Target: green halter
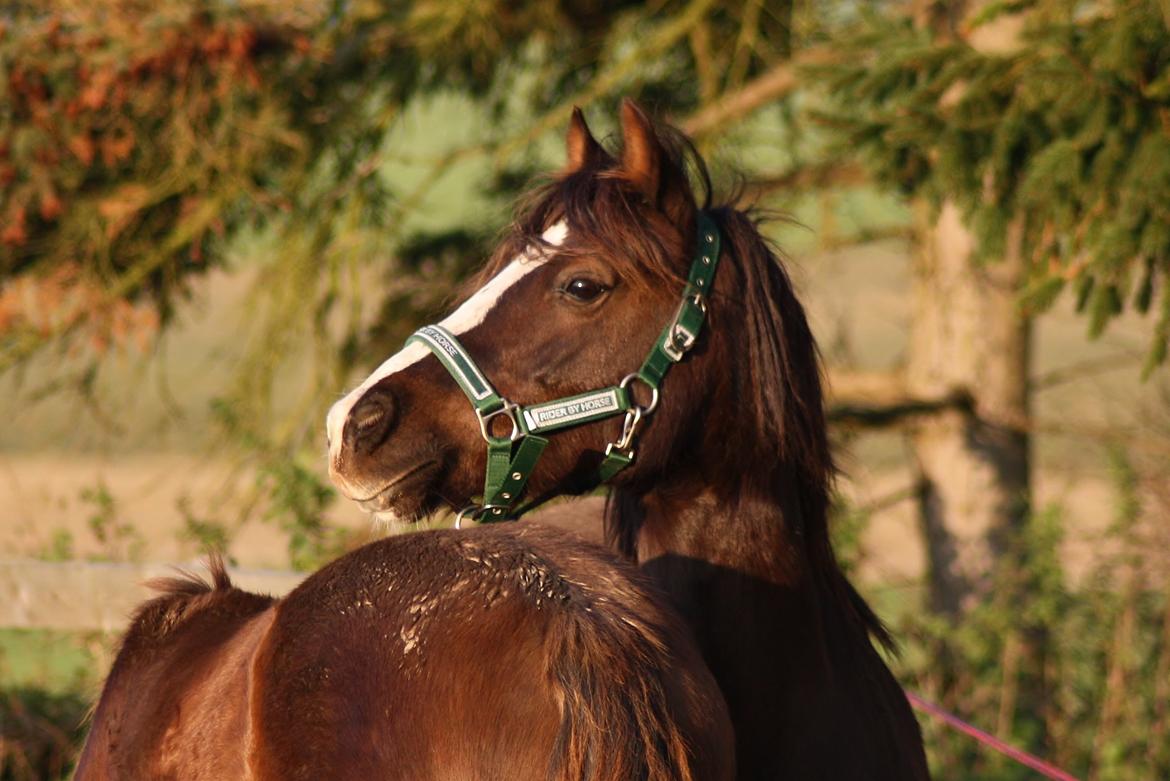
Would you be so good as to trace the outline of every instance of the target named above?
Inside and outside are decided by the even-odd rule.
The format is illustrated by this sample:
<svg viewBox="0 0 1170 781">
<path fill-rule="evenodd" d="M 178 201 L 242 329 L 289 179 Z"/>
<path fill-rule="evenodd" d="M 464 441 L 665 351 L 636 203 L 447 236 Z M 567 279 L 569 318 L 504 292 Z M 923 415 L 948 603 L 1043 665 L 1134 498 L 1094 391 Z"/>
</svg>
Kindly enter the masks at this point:
<svg viewBox="0 0 1170 781">
<path fill-rule="evenodd" d="M 500 396 L 453 334 L 438 325 L 423 326 L 407 339 L 407 344 L 418 342 L 429 349 L 453 377 L 472 404 L 488 449 L 484 492 L 481 502 L 461 510 L 455 523 L 458 528 L 464 515 L 488 522 L 520 516 L 528 507 L 513 509 L 549 440 L 541 435 L 622 414 L 626 415 L 620 439 L 607 445 L 599 471 L 599 482 L 608 481 L 635 460 L 634 439 L 642 420 L 651 415 L 658 403 L 661 383 L 671 365 L 680 361 L 697 341 L 707 314 L 707 300 L 720 254 L 721 239 L 719 229 L 706 211 L 697 214 L 698 242 L 681 303 L 638 371 L 625 377 L 619 384 L 556 400 L 526 405 L 517 405 Z M 650 389 L 651 400 L 645 408 L 636 403 L 629 388 L 636 381 Z M 493 420 L 501 415 L 508 419 L 512 430 L 504 436 L 493 435 Z"/>
</svg>

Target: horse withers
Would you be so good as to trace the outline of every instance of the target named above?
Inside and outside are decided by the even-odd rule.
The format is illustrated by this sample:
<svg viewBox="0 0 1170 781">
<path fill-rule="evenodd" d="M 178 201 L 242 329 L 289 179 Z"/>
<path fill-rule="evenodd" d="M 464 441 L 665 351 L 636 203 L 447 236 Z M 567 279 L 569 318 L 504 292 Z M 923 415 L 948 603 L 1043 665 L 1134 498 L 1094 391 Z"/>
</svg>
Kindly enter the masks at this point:
<svg viewBox="0 0 1170 781">
<path fill-rule="evenodd" d="M 827 513 L 834 470 L 825 424 L 818 353 L 804 311 L 776 254 L 759 232 L 756 216 L 731 204 L 713 205 L 704 163 L 682 135 L 654 123 L 632 102 L 622 108 L 622 150 L 611 153 L 592 137 L 580 112 L 574 112 L 568 135 L 568 166 L 528 198 L 514 226 L 480 276 L 474 293 L 444 322 L 424 330 L 331 409 L 327 420 L 331 477 L 343 492 L 384 519 L 412 520 L 444 505 L 490 521 L 559 494 L 583 492 L 607 477 L 612 489 L 604 514 L 610 544 L 656 579 L 685 617 L 727 702 L 734 726 L 740 779 L 925 779 L 928 774 L 918 727 L 905 696 L 870 640 L 891 644 L 885 629 L 839 569 L 828 538 Z"/>
</svg>

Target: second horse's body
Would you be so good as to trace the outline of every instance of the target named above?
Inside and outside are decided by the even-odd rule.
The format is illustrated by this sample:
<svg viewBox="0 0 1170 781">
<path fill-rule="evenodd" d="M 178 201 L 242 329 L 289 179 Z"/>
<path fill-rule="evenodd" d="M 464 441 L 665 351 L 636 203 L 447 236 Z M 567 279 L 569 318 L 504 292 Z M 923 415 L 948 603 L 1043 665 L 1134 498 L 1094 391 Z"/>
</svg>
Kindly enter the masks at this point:
<svg viewBox="0 0 1170 781">
<path fill-rule="evenodd" d="M 181 578 L 160 584 L 163 594 L 138 611 L 108 679 L 75 777 L 79 781 L 231 781 L 496 779 L 503 781 L 602 779 L 608 781 L 734 778 L 732 736 L 721 696 L 688 635 L 641 576 L 601 550 L 555 530 L 530 525 L 410 534 L 370 544 L 328 565 L 280 601 L 234 589 L 219 566 L 212 584 Z"/>
</svg>

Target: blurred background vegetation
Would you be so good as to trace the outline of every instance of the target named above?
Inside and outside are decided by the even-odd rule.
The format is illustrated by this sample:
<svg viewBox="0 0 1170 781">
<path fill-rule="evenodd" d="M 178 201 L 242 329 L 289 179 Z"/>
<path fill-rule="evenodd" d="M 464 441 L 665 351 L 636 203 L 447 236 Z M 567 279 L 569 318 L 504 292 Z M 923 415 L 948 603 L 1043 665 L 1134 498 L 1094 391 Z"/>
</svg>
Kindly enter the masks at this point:
<svg viewBox="0 0 1170 781">
<path fill-rule="evenodd" d="M 741 176 L 747 199 L 796 218 L 772 225 L 772 236 L 786 248 L 831 371 L 830 415 L 844 468 L 836 524 L 839 552 L 904 645 L 894 669 L 908 685 L 975 723 L 1088 779 L 1170 777 L 1170 526 L 1170 387 L 1164 370 L 1170 321 L 1170 9 L 1165 0 L 655 0 L 646 4 L 597 0 L 251 0 L 156 3 L 128 0 L 0 1 L 0 475 L 0 533 L 4 554 L 58 560 L 184 560 L 215 547 L 245 565 L 310 569 L 373 534 L 358 510 L 337 500 L 324 475 L 322 418 L 333 398 L 392 352 L 416 325 L 442 311 L 458 282 L 486 256 L 516 197 L 540 173 L 562 165 L 561 137 L 572 106 L 581 105 L 598 135 L 613 133 L 617 102 L 628 94 L 693 135 L 726 189 Z M 108 665 L 112 639 L 105 635 L 0 629 L 0 779 L 57 778 L 67 774 L 80 718 Z M 924 720 L 926 743 L 938 778 L 1026 779 L 1029 773 Z"/>
</svg>

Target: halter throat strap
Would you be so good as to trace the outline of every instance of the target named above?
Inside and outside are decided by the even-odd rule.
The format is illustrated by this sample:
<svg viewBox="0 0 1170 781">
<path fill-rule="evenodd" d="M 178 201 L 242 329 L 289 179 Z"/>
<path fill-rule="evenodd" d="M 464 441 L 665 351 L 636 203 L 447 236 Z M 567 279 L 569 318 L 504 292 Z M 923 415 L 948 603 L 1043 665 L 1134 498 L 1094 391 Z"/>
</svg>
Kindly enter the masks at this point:
<svg viewBox="0 0 1170 781">
<path fill-rule="evenodd" d="M 599 483 L 609 481 L 635 460 L 634 442 L 641 424 L 657 408 L 661 385 L 672 364 L 681 361 L 697 342 L 706 319 L 708 298 L 721 252 L 721 234 L 714 220 L 704 211 L 697 212 L 697 246 L 679 307 L 660 335 L 640 368 L 615 385 L 559 399 L 526 405 L 514 404 L 498 393 L 456 336 L 439 325 L 425 325 L 408 338 L 406 344 L 418 343 L 430 349 L 470 401 L 487 445 L 487 462 L 483 499 L 458 513 L 457 528 L 465 515 L 484 522 L 516 518 L 531 506 L 515 507 L 549 440 L 543 434 L 625 414 L 621 437 L 607 446 L 598 473 Z M 637 404 L 629 387 L 637 381 L 650 390 L 651 400 L 645 407 Z"/>
</svg>

